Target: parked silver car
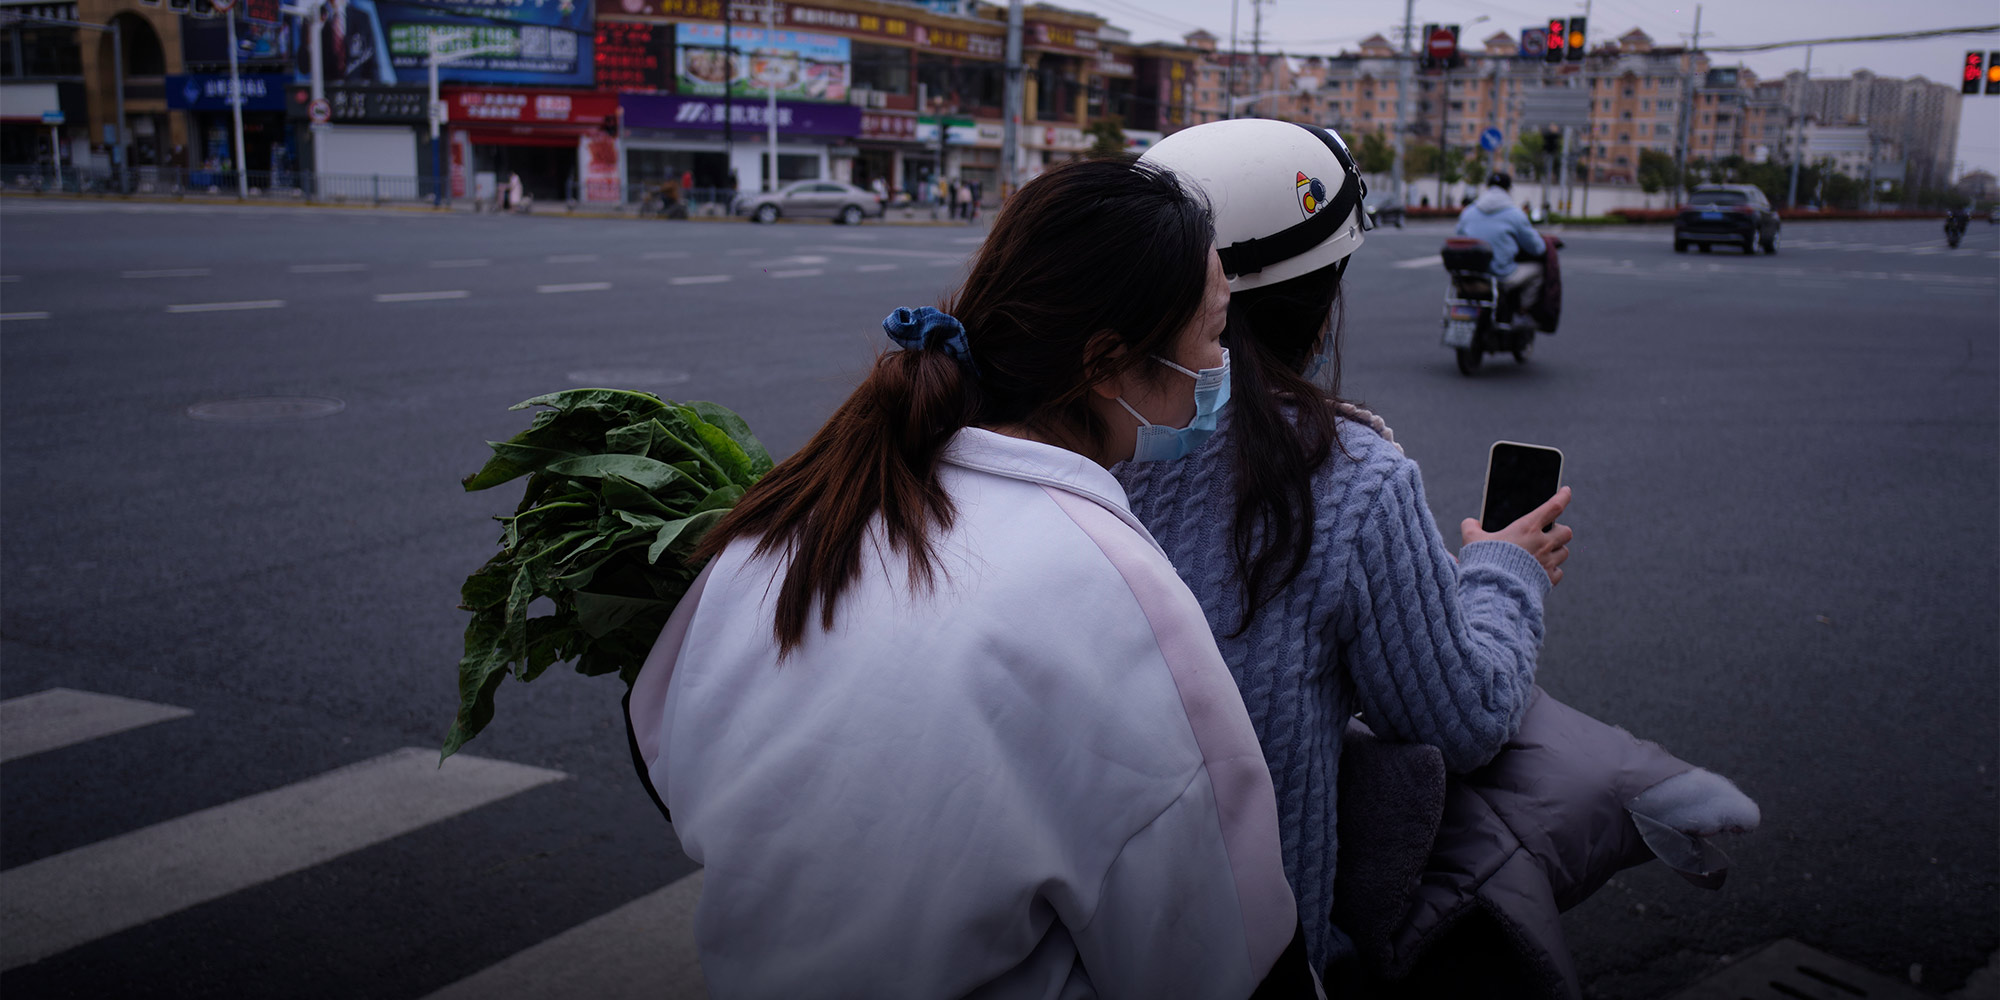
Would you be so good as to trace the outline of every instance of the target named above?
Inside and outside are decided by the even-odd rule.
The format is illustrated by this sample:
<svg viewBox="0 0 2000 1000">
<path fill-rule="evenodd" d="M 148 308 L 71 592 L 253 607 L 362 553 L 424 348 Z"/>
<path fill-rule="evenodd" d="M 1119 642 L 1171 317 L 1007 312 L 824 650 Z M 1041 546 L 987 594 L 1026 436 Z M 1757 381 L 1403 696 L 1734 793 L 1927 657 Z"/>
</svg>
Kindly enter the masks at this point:
<svg viewBox="0 0 2000 1000">
<path fill-rule="evenodd" d="M 732 214 L 749 216 L 759 223 L 773 223 L 782 217 L 831 219 L 840 224 L 858 224 L 866 218 L 883 216 L 885 207 L 873 192 L 849 184 L 825 180 L 809 180 L 792 183 L 773 192 L 739 196 Z"/>
</svg>

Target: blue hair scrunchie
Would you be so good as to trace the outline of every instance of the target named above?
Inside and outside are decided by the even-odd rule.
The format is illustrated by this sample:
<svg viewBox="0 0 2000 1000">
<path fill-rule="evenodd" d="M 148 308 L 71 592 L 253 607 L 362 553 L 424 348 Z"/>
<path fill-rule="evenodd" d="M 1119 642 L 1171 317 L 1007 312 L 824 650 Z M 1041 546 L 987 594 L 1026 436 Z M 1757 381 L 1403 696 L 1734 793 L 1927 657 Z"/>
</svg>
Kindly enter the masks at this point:
<svg viewBox="0 0 2000 1000">
<path fill-rule="evenodd" d="M 904 350 L 940 349 L 978 378 L 978 368 L 973 359 L 966 331 L 960 322 L 952 316 L 932 307 L 900 307 L 883 320 L 883 329 Z"/>
</svg>

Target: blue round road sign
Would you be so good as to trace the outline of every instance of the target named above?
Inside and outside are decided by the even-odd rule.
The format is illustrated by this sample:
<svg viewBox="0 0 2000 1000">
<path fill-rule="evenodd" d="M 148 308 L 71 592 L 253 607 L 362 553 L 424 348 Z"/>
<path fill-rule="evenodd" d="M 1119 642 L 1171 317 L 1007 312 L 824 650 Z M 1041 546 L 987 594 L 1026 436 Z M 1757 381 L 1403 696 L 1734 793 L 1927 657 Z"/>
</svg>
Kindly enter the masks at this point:
<svg viewBox="0 0 2000 1000">
<path fill-rule="evenodd" d="M 1502 133 L 1498 128 L 1488 128 L 1481 133 L 1479 141 L 1481 148 L 1487 151 L 1495 151 L 1499 149 L 1505 139 Z"/>
</svg>

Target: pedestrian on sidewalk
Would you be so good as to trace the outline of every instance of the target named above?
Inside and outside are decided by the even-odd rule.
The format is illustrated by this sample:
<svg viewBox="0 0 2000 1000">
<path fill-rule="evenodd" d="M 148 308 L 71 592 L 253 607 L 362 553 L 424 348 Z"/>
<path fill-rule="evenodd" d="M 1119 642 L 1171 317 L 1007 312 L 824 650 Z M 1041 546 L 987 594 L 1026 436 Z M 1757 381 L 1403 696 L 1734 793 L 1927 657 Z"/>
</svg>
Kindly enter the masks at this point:
<svg viewBox="0 0 2000 1000">
<path fill-rule="evenodd" d="M 1226 997 L 1315 995 L 1282 866 L 1270 781 L 1248 719 L 1194 599 L 1129 511 L 1108 467 L 1121 460 L 1170 464 L 1205 436 L 1226 396 L 1228 355 L 1219 347 L 1227 296 L 1204 203 L 1170 174 L 1144 163 L 1097 160 L 1057 166 L 1017 193 L 945 310 L 899 308 L 883 323 L 894 345 L 813 439 L 754 486 L 700 545 L 707 564 L 663 631 L 629 695 L 635 755 L 666 807 L 685 852 L 707 870 L 694 931 L 709 991 L 717 997 Z"/>
<path fill-rule="evenodd" d="M 973 187 L 968 183 L 961 181 L 958 186 L 957 201 L 958 208 L 957 217 L 969 223 L 972 219 L 973 213 Z"/>
</svg>

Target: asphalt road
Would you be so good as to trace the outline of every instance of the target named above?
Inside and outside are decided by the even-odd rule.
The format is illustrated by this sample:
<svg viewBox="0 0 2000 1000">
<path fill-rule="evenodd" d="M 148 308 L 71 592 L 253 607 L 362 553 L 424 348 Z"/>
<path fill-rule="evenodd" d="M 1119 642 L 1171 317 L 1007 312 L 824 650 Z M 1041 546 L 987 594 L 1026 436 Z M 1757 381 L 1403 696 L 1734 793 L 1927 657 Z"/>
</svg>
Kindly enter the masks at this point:
<svg viewBox="0 0 2000 1000">
<path fill-rule="evenodd" d="M 958 278 L 980 235 L 970 229 L 639 222 L 26 201 L 0 200 L 0 687 L 7 744 L 0 779 L 0 988 L 10 997 L 425 997 L 468 979 L 487 995 L 533 995 L 527 979 L 557 969 L 553 997 L 614 965 L 682 960 L 691 868 L 631 774 L 613 681 L 561 673 L 503 688 L 495 725 L 466 749 L 491 770 L 400 768 L 399 748 L 435 751 L 455 707 L 459 582 L 491 553 L 509 490 L 466 495 L 457 482 L 528 419 L 509 405 L 560 388 L 604 383 L 731 405 L 780 456 L 800 446 L 883 344 L 878 322 L 894 306 L 934 303 Z M 1556 696 L 1733 778 L 1763 806 L 1764 830 L 1729 846 L 1738 867 L 1722 892 L 1701 892 L 1652 867 L 1625 873 L 1565 919 L 1592 997 L 1663 998 L 1757 945 L 1788 936 L 1932 990 L 1953 990 L 2000 946 L 2000 706 L 1997 702 L 2000 455 L 2000 228 L 1976 221 L 1964 248 L 1947 252 L 1935 223 L 1790 223 L 1778 255 L 1673 254 L 1663 229 L 1568 232 L 1565 326 L 1524 365 L 1497 358 L 1466 379 L 1438 341 L 1440 224 L 1374 232 L 1348 274 L 1346 390 L 1384 415 L 1424 474 L 1446 536 L 1477 505 L 1486 445 L 1500 436 L 1562 447 L 1578 539 L 1550 611 L 1540 679 Z M 204 419 L 271 395 L 328 400 L 317 417 Z M 103 736 L 64 736 L 81 718 L 112 718 Z M 52 688 L 123 697 L 143 705 L 46 695 Z"/>
</svg>

